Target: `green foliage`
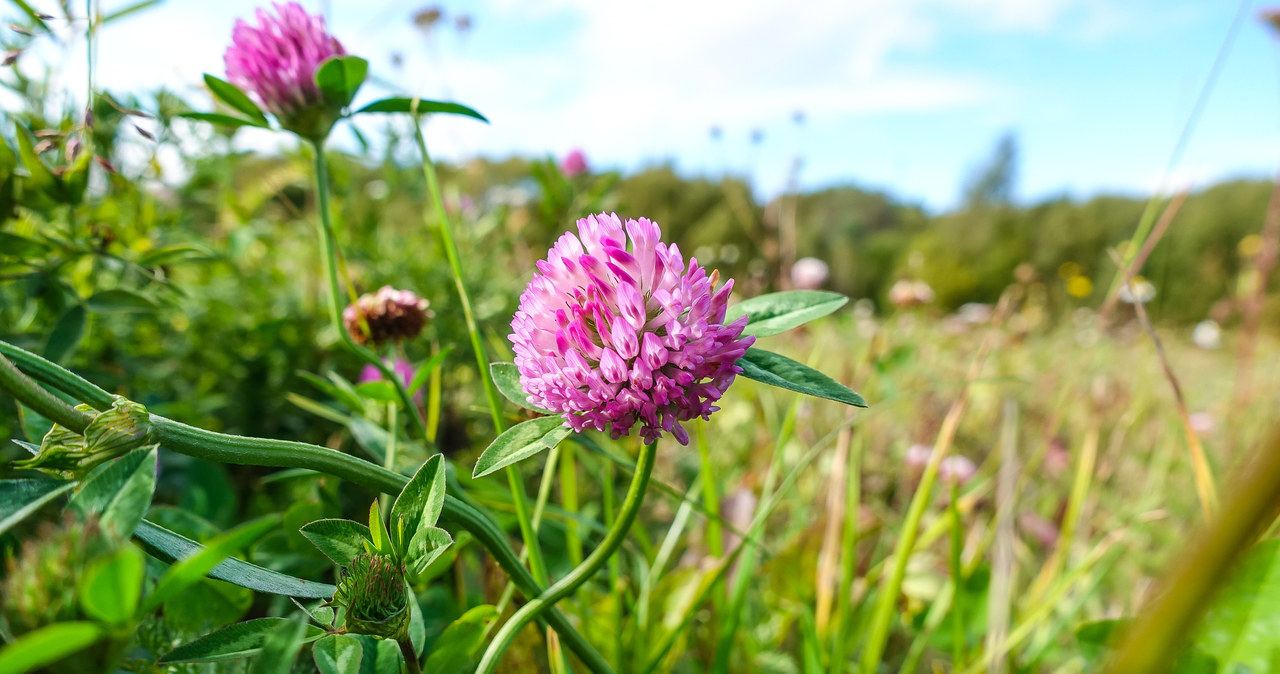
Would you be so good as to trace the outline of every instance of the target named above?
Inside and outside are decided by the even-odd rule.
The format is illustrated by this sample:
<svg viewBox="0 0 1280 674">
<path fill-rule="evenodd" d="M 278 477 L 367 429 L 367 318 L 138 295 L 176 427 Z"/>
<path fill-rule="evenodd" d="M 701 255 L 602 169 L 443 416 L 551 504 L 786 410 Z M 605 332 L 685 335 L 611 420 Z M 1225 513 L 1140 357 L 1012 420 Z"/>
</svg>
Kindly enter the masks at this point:
<svg viewBox="0 0 1280 674">
<path fill-rule="evenodd" d="M 749 316 L 749 321 L 743 333 L 761 337 L 779 334 L 836 311 L 847 303 L 848 298 L 836 293 L 821 291 L 793 291 L 782 293 L 772 293 L 751 298 L 727 308 L 725 322 L 731 322 L 744 315 Z"/>
<path fill-rule="evenodd" d="M 771 385 L 817 397 L 833 400 L 858 407 L 867 407 L 866 403 L 860 395 L 824 374 L 779 354 L 752 347 L 746 353 L 739 361 L 739 366 L 743 368 L 743 376 Z"/>
<path fill-rule="evenodd" d="M 473 471 L 473 478 L 483 477 L 501 469 L 554 447 L 571 434 L 572 430 L 564 426 L 564 421 L 559 415 L 535 418 L 515 425 L 503 432 L 488 446 L 476 461 Z"/>
<path fill-rule="evenodd" d="M 56 662 L 93 644 L 103 636 L 103 629 L 93 622 L 66 622 L 48 626 L 24 635 L 0 649 L 0 674 L 23 674 Z"/>
</svg>

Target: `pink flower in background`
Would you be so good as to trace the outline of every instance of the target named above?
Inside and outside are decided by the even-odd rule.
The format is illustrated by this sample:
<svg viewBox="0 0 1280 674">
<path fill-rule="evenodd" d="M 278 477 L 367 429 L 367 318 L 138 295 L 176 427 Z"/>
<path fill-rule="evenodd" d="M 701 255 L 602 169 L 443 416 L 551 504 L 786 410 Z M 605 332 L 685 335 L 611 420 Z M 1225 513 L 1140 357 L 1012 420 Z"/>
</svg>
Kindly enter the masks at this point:
<svg viewBox="0 0 1280 674">
<path fill-rule="evenodd" d="M 275 16 L 263 9 L 256 10 L 257 26 L 252 25 L 241 19 L 234 26 L 231 44 L 223 55 L 229 81 L 256 96 L 265 108 L 287 126 L 306 109 L 323 104 L 323 97 L 315 82 L 315 73 L 322 62 L 331 57 L 346 54 L 338 40 L 326 32 L 323 16 L 310 16 L 297 2 L 274 4 Z"/>
<path fill-rule="evenodd" d="M 402 380 L 406 387 L 411 384 L 416 372 L 412 365 L 404 359 L 397 358 L 393 365 L 393 370 Z M 383 376 L 380 370 L 372 364 L 364 365 L 357 382 L 362 383 L 382 380 Z M 423 404 L 423 393 L 420 389 L 413 397 L 414 403 Z"/>
<path fill-rule="evenodd" d="M 515 359 L 529 403 L 563 414 L 568 426 L 578 431 L 591 427 L 622 438 L 638 423 L 641 436 L 653 442 L 666 430 L 684 445 L 690 438 L 680 422 L 708 416 L 718 409 L 714 404 L 742 370 L 734 364 L 754 341 L 754 336 L 740 337 L 748 317 L 724 325 L 726 304 L 734 282 L 730 279 L 717 290 L 718 271 L 708 276 L 693 258 L 686 265 L 677 246 L 661 243 L 659 226 L 644 218 L 622 222 L 616 214 L 600 214 L 577 221 L 579 234 L 565 233 L 555 244 L 522 295 L 512 323 Z"/>
<path fill-rule="evenodd" d="M 829 266 L 823 260 L 812 257 L 805 257 L 796 260 L 791 269 L 790 275 L 792 284 L 796 289 L 805 290 L 815 290 L 821 288 L 826 282 L 829 276 Z"/>
<path fill-rule="evenodd" d="M 938 476 L 946 484 L 964 485 L 977 473 L 977 468 L 973 461 L 966 457 L 958 455 L 954 455 L 943 459 L 939 466 Z"/>
<path fill-rule="evenodd" d="M 567 154 L 563 159 L 561 163 L 561 170 L 566 176 L 573 177 L 580 175 L 588 171 L 588 166 L 585 154 L 579 149 L 574 149 Z"/>
</svg>

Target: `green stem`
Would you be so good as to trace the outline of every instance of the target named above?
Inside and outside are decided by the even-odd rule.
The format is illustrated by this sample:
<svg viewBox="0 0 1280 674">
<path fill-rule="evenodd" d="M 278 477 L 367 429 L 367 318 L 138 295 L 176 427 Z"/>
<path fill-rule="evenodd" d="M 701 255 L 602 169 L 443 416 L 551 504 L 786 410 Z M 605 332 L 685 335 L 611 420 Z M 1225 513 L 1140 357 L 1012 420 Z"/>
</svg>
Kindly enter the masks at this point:
<svg viewBox="0 0 1280 674">
<path fill-rule="evenodd" d="M 338 253 L 334 233 L 329 198 L 329 179 L 327 162 L 321 140 L 313 143 L 317 188 L 318 230 L 323 248 L 322 263 L 327 280 L 330 298 L 329 307 L 330 319 L 345 348 L 379 370 L 383 377 L 392 383 L 402 404 L 413 423 L 419 437 L 427 439 L 427 429 L 411 398 L 404 383 L 398 374 L 373 351 L 355 342 L 344 326 L 342 320 L 343 305 L 341 288 L 338 277 Z"/>
<path fill-rule="evenodd" d="M 406 637 L 399 640 L 398 642 L 405 665 L 406 672 L 409 674 L 421 674 L 422 670 L 418 660 L 416 652 L 409 637 Z"/>
<path fill-rule="evenodd" d="M 157 441 L 166 449 L 205 460 L 230 464 L 311 469 L 386 493 L 400 493 L 409 478 L 359 458 L 323 447 L 293 441 L 251 438 L 218 433 L 193 427 L 152 414 Z M 489 517 L 456 496 L 447 493 L 441 517 L 441 526 L 461 528 L 471 533 L 489 552 L 525 597 L 538 597 L 543 590 L 507 543 L 505 534 Z M 110 406 L 113 398 L 106 391 L 49 361 L 0 340 L 0 370 L 10 358 L 38 380 L 102 410 Z M 568 621 L 561 612 L 553 607 L 544 616 L 547 623 L 560 634 L 562 640 L 592 672 L 611 673 L 611 667 Z M 21 384 L 22 379 L 0 378 L 0 387 L 9 391 L 16 399 L 34 409 L 41 388 Z"/>
<path fill-rule="evenodd" d="M 502 414 L 501 402 L 490 373 L 480 330 L 473 311 L 464 278 L 458 251 L 441 193 L 438 177 L 428 151 L 420 123 L 415 119 L 416 138 L 422 158 L 424 174 L 439 226 L 442 242 L 468 329 L 470 341 L 496 433 L 501 434 L 506 427 Z M 528 551 L 530 569 L 540 584 L 547 584 L 548 578 L 536 535 L 532 526 L 527 494 L 518 468 L 510 466 L 505 470 L 522 538 Z"/>
<path fill-rule="evenodd" d="M 847 643 L 845 638 L 847 613 L 850 608 L 852 581 L 857 569 L 857 547 L 859 532 L 859 517 L 861 469 L 861 457 L 863 449 L 863 434 L 859 435 L 852 440 L 848 457 L 845 490 L 846 497 L 841 560 L 841 569 L 836 598 L 836 613 L 831 632 L 833 644 L 830 664 L 832 671 L 843 672 L 848 667 L 845 658 Z"/>
<path fill-rule="evenodd" d="M 953 593 L 952 606 L 952 670 L 962 667 L 964 654 L 964 610 L 961 587 L 962 573 L 963 529 L 959 510 L 957 506 L 959 486 L 957 481 L 952 482 L 949 494 L 949 512 L 951 519 L 950 571 L 952 578 Z"/>
<path fill-rule="evenodd" d="M 388 421 L 387 428 L 389 432 L 384 459 L 384 468 L 395 473 L 395 462 L 397 447 L 397 405 L 393 403 L 387 403 Z M 384 512 L 390 512 L 391 503 L 391 494 L 383 494 L 381 506 Z"/>
<path fill-rule="evenodd" d="M 489 674 L 494 672 L 503 654 L 521 630 L 541 614 L 572 593 L 598 571 L 622 544 L 639 511 L 655 461 L 656 453 L 656 442 L 642 442 L 633 479 L 620 510 L 618 518 L 603 540 L 585 560 L 542 594 L 528 602 L 511 617 L 497 633 L 485 652 L 477 669 L 477 674 Z"/>
<path fill-rule="evenodd" d="M 877 670 L 888 635 L 898 595 L 905 577 L 907 565 L 919 533 L 920 525 L 929 502 L 940 464 L 946 452 L 935 447 L 922 475 L 920 483 L 910 505 L 891 558 L 893 563 L 890 573 L 885 579 L 871 619 L 871 627 L 861 660 L 862 671 L 873 672 Z"/>
<path fill-rule="evenodd" d="M 15 398 L 39 414 L 77 433 L 82 433 L 92 420 L 92 416 L 74 409 L 41 387 L 24 374 L 7 358 L 0 356 L 0 386 L 9 391 Z"/>
</svg>

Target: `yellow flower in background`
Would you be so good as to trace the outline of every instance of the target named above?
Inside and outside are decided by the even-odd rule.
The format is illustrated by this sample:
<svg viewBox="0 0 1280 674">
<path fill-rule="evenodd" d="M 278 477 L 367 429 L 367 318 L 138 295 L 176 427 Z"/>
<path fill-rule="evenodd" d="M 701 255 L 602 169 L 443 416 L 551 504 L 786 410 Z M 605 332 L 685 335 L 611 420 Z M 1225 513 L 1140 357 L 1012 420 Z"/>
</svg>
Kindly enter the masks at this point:
<svg viewBox="0 0 1280 674">
<path fill-rule="evenodd" d="M 1077 274 L 1067 279 L 1066 290 L 1072 296 L 1078 298 L 1084 298 L 1090 296 L 1093 290 L 1093 285 L 1090 279 L 1081 275 Z M 1066 263 L 1070 265 L 1075 263 Z"/>
<path fill-rule="evenodd" d="M 1058 273 L 1060 278 L 1070 281 L 1072 278 L 1080 276 L 1082 272 L 1081 266 L 1075 262 L 1069 261 L 1059 266 Z"/>
<path fill-rule="evenodd" d="M 1263 241 L 1260 236 L 1256 234 L 1250 234 L 1241 239 L 1238 245 L 1239 253 L 1244 257 L 1252 257 L 1258 254 L 1261 250 Z"/>
</svg>

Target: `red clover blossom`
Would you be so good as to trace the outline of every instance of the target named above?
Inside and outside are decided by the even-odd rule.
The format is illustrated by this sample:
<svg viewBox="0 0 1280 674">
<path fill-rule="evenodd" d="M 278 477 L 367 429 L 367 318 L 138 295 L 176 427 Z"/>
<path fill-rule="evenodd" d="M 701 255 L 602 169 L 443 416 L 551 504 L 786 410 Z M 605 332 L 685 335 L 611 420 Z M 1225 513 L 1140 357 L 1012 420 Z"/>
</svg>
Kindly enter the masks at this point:
<svg viewBox="0 0 1280 674">
<path fill-rule="evenodd" d="M 344 48 L 336 38 L 326 32 L 323 16 L 310 16 L 297 2 L 274 3 L 275 15 L 258 8 L 256 27 L 241 19 L 235 22 L 231 43 L 224 56 L 228 81 L 255 95 L 266 109 L 278 118 L 286 128 L 301 132 L 318 117 L 325 116 L 326 102 L 315 81 L 316 70 L 326 59 L 346 54 Z"/>
<path fill-rule="evenodd" d="M 563 414 L 567 425 L 578 431 L 591 427 L 621 438 L 639 423 L 641 436 L 653 442 L 666 430 L 684 445 L 690 438 L 680 422 L 707 417 L 718 408 L 714 404 L 742 370 L 735 363 L 755 340 L 753 336 L 741 337 L 747 316 L 726 325 L 724 321 L 732 279 L 717 288 L 718 272 L 709 274 L 691 258 L 686 266 L 677 245 L 661 243 L 659 226 L 645 218 L 624 223 L 614 214 L 599 214 L 578 221 L 578 236 L 567 232 L 555 244 L 522 295 L 512 323 L 515 360 L 530 404 Z"/>
</svg>

